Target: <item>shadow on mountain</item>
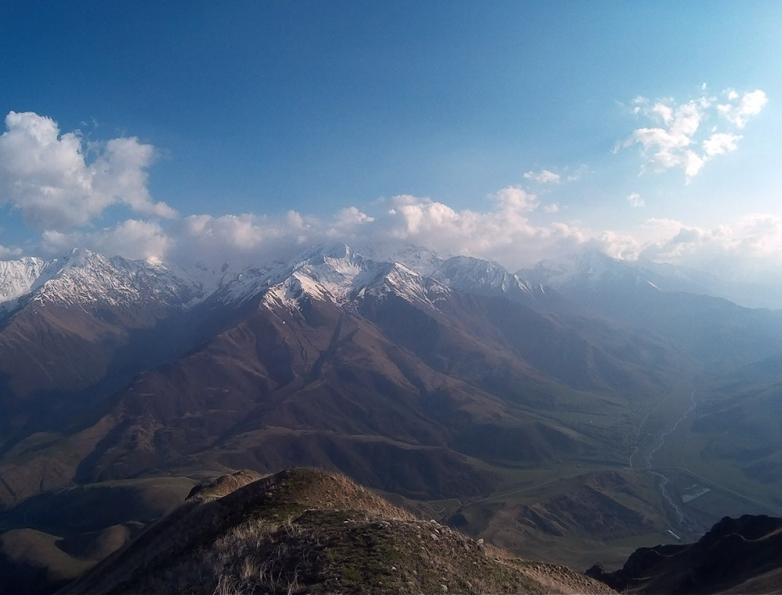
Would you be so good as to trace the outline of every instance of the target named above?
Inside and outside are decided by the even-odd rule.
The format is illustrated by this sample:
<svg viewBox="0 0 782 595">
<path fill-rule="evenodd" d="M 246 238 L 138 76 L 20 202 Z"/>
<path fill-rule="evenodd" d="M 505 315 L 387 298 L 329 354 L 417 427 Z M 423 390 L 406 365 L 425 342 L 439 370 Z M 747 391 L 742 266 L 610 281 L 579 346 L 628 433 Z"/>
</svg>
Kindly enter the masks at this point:
<svg viewBox="0 0 782 595">
<path fill-rule="evenodd" d="M 725 517 L 696 543 L 677 545 L 660 545 L 650 548 L 641 548 L 632 554 L 622 569 L 607 574 L 598 564 L 586 573 L 623 593 L 667 593 L 672 595 L 726 593 L 757 593 L 778 592 L 782 585 L 782 519 L 760 515 L 756 516 L 745 515 L 737 519 Z"/>
</svg>

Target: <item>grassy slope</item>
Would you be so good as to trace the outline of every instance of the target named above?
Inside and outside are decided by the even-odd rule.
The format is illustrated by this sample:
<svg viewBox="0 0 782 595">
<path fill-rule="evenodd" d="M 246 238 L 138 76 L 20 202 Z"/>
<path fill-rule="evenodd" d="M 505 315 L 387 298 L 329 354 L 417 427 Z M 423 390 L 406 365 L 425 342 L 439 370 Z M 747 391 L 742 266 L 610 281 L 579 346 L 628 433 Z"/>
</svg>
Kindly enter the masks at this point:
<svg viewBox="0 0 782 595">
<path fill-rule="evenodd" d="M 189 592 L 194 593 L 288 593 L 341 592 L 364 593 L 401 592 L 501 592 L 524 593 L 549 592 L 606 592 L 606 587 L 564 567 L 521 561 L 504 552 L 471 539 L 436 522 L 420 520 L 339 475 L 300 469 L 288 471 L 245 485 L 228 494 L 203 492 L 139 539 L 120 555 L 108 560 L 65 591 L 69 593 Z"/>
</svg>

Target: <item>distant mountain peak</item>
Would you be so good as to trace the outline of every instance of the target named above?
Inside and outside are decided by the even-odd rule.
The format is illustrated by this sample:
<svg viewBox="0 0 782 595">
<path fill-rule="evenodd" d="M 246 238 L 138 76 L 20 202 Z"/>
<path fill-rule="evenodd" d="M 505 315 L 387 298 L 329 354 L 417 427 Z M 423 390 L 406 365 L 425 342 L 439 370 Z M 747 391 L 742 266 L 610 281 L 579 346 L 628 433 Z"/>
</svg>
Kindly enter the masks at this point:
<svg viewBox="0 0 782 595">
<path fill-rule="evenodd" d="M 145 261 L 132 261 L 117 256 L 110 258 L 83 248 L 75 248 L 64 255 L 47 262 L 36 258 L 24 258 L 14 261 L 0 262 L 0 303 L 6 312 L 11 311 L 22 299 L 43 304 L 71 305 L 101 303 L 114 306 L 121 305 L 128 306 L 142 302 L 157 301 L 169 305 L 182 305 L 194 299 L 199 292 L 199 287 L 164 264 Z"/>
<path fill-rule="evenodd" d="M 462 291 L 507 297 L 518 301 L 527 302 L 543 295 L 545 291 L 540 285 L 531 283 L 508 271 L 496 262 L 478 259 L 470 256 L 456 256 L 448 259 L 434 272 L 432 276 L 448 286 Z"/>
<path fill-rule="evenodd" d="M 623 260 L 611 257 L 593 246 L 589 246 L 567 257 L 541 261 L 530 269 L 521 269 L 515 274 L 530 283 L 544 285 L 559 290 L 590 289 L 607 284 L 628 284 L 629 286 L 648 285 L 657 290 L 660 284 L 665 286 L 660 276 L 639 266 L 637 262 Z"/>
</svg>

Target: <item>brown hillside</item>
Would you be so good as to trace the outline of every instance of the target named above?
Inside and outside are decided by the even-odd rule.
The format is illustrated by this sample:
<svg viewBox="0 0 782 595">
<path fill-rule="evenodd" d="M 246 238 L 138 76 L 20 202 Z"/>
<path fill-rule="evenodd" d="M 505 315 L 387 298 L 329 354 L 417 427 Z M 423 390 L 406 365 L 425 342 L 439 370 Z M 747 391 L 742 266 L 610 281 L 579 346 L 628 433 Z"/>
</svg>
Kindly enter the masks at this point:
<svg viewBox="0 0 782 595">
<path fill-rule="evenodd" d="M 434 592 L 487 593 L 605 593 L 607 586 L 563 567 L 523 561 L 432 521 L 419 520 L 340 475 L 311 469 L 292 469 L 249 483 L 250 474 L 235 474 L 194 492 L 183 506 L 139 538 L 64 590 L 64 594 L 180 592 L 185 593 L 430 593 Z"/>
</svg>

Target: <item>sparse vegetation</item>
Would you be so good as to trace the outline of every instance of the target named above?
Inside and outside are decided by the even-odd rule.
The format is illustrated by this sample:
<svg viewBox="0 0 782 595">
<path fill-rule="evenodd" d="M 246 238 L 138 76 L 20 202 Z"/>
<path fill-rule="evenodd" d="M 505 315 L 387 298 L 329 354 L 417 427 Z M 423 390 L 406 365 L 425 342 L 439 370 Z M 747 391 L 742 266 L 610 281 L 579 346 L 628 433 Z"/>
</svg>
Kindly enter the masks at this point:
<svg viewBox="0 0 782 595">
<path fill-rule="evenodd" d="M 522 561 L 501 550 L 481 543 L 432 520 L 420 520 L 340 475 L 309 469 L 296 469 L 248 483 L 249 473 L 220 479 L 204 489 L 196 490 L 187 503 L 114 559 L 108 561 L 66 589 L 64 593 L 132 593 L 165 592 L 214 594 L 218 595 L 262 593 L 473 593 L 606 592 L 605 586 L 563 567 Z"/>
</svg>

